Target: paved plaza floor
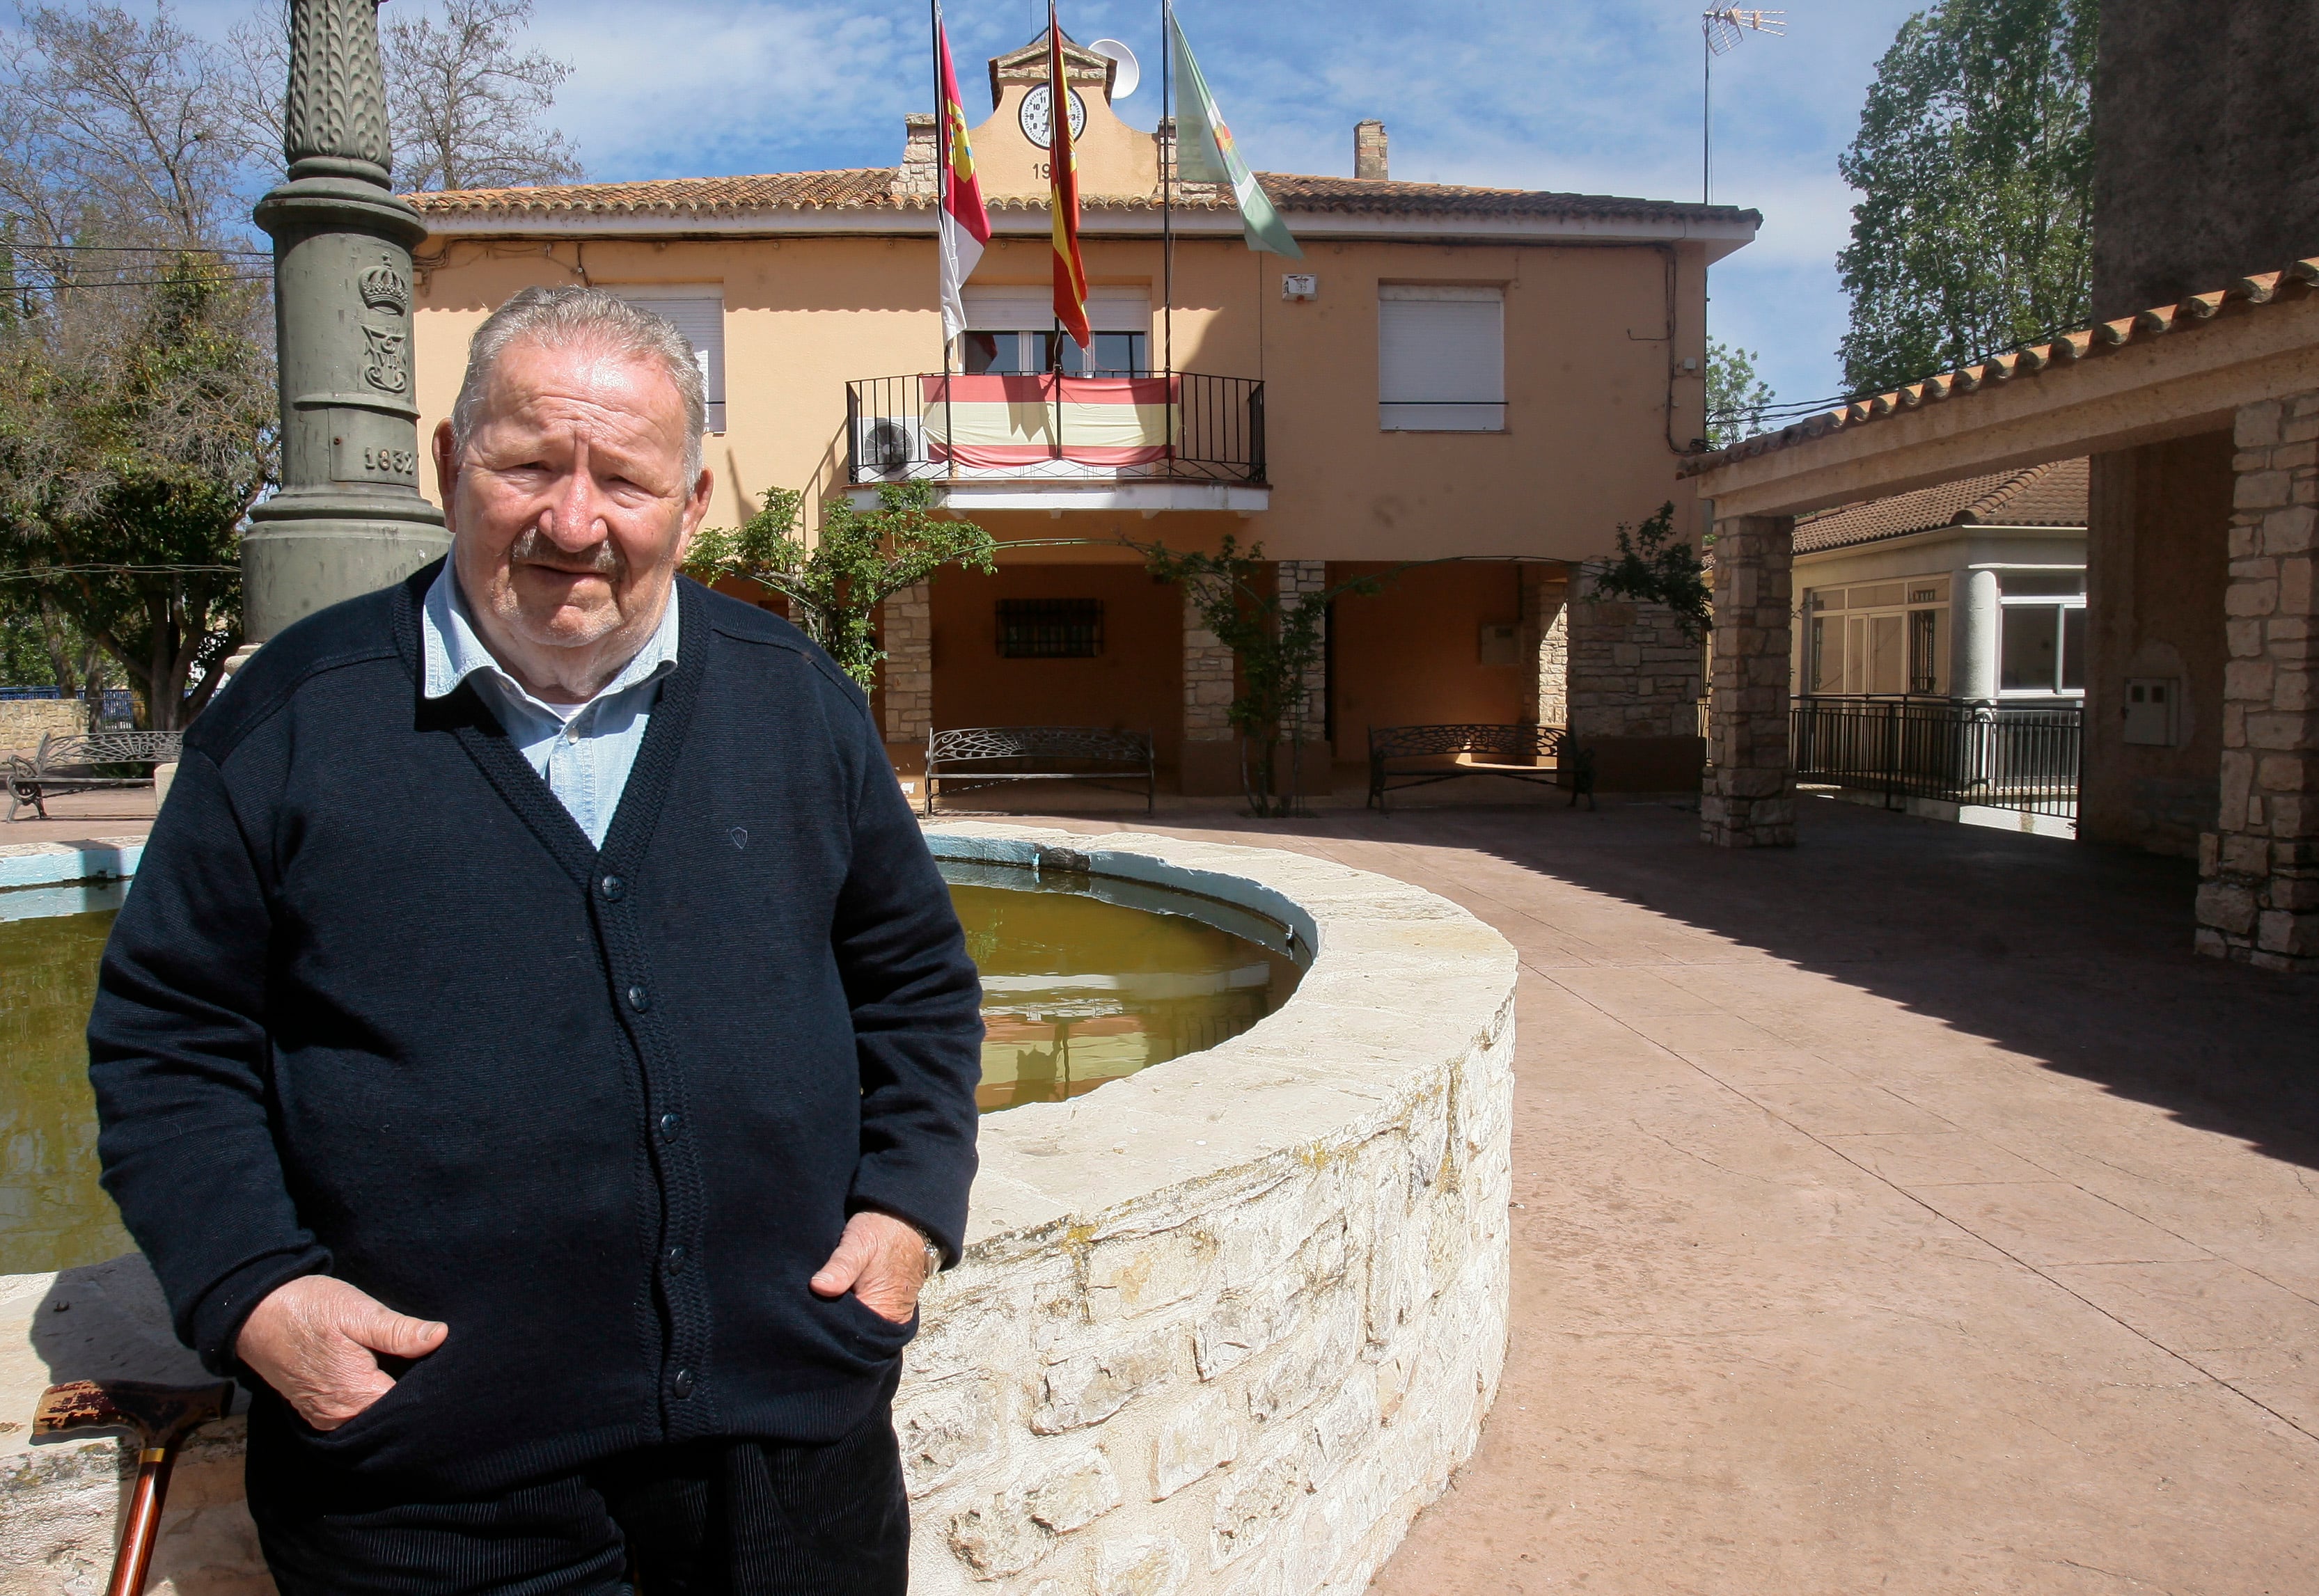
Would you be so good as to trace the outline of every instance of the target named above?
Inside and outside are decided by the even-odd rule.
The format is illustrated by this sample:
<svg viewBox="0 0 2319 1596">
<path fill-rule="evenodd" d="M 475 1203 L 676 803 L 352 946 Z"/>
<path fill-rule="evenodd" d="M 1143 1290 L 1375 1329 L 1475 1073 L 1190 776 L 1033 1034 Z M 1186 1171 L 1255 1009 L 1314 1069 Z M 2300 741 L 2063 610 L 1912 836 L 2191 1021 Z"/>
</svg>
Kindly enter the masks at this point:
<svg viewBox="0 0 2319 1596">
<path fill-rule="evenodd" d="M 1439 890 L 1498 927 L 1521 952 L 1511 1346 L 1502 1386 L 1476 1454 L 1376 1582 L 1383 1596 L 1476 1596 L 1574 1591 L 1630 1596 L 2312 1596 L 2319 1577 L 2319 982 L 2219 965 L 2189 953 L 2191 867 L 2178 861 L 1806 800 L 1799 849 L 1726 853 L 1696 843 L 1697 815 L 1683 802 L 1607 798 L 1601 812 L 1459 801 L 1372 816 L 1352 797 L 1307 822 L 1262 822 L 1163 798 L 1161 813 L 1075 810 L 1043 821 L 1070 830 L 1149 829 L 1314 852 Z M 50 828 L 20 823 L 3 841 L 57 841 L 141 831 L 134 794 L 77 798 Z"/>
<path fill-rule="evenodd" d="M 1697 816 L 1674 803 L 1608 800 L 1599 816 L 1549 807 L 1331 813 L 1298 824 L 1163 811 L 1159 830 L 1312 852 L 1439 890 L 1500 928 L 1521 952 L 1511 1349 L 1502 1386 L 1476 1454 L 1375 1583 L 1391 1596 L 1581 1591 L 1649 1596 L 1854 1596 L 1863 1592 L 2308 1595 L 2319 1581 L 2319 983 L 2219 965 L 2189 953 L 2193 871 L 2187 863 L 1808 800 L 1796 851 L 1721 852 L 1696 843 Z M 1078 812 L 1052 822 L 1079 831 L 1150 826 Z"/>
</svg>

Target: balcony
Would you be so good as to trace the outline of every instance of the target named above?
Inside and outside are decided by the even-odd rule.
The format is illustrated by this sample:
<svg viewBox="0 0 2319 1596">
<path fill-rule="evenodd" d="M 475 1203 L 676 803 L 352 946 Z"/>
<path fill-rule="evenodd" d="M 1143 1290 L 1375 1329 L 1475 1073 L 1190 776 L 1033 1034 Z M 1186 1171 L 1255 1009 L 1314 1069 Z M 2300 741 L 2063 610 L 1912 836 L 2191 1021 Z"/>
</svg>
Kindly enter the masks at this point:
<svg viewBox="0 0 2319 1596">
<path fill-rule="evenodd" d="M 1169 510 L 1230 510 L 1247 516 L 1268 508 L 1262 382 L 1180 372 L 1110 376 L 925 374 L 851 382 L 847 392 L 847 492 L 859 504 L 874 502 L 877 483 L 923 480 L 940 483 L 944 504 L 961 511 L 1021 509 L 1137 511 L 1148 517 Z"/>
</svg>

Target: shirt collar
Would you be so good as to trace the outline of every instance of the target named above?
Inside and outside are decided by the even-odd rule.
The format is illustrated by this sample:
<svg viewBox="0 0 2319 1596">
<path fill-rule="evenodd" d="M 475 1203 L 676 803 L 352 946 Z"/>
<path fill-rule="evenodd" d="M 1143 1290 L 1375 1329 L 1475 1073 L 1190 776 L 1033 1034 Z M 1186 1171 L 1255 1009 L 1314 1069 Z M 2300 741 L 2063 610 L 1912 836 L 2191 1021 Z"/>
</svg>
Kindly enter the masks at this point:
<svg viewBox="0 0 2319 1596">
<path fill-rule="evenodd" d="M 549 705 L 535 698 L 498 664 L 475 627 L 450 558 L 446 559 L 424 601 L 421 615 L 424 697 L 432 699 L 448 696 L 470 676 L 485 671 L 509 691 L 565 720 L 585 705 Z M 662 619 L 654 633 L 591 702 L 669 673 L 678 663 L 681 599 L 672 587 Z"/>
</svg>

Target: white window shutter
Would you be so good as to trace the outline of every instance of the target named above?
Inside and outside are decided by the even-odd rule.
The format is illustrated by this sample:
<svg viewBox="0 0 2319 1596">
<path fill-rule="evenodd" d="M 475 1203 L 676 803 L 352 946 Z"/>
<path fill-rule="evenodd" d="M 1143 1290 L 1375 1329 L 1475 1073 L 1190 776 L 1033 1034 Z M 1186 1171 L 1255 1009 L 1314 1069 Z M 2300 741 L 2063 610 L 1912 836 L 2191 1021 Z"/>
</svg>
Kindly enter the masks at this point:
<svg viewBox="0 0 2319 1596">
<path fill-rule="evenodd" d="M 981 332 L 1045 331 L 1055 325 L 1051 286 L 1016 285 L 966 286 L 962 297 L 970 329 Z M 1147 287 L 1126 285 L 1091 286 L 1087 311 L 1091 331 L 1149 333 L 1151 326 L 1150 293 Z"/>
<path fill-rule="evenodd" d="M 1505 427 L 1502 290 L 1494 287 L 1382 284 L 1379 291 L 1379 423 L 1385 430 L 1498 431 Z"/>
<path fill-rule="evenodd" d="M 707 428 L 713 434 L 726 430 L 725 383 L 724 304 L 720 287 L 658 288 L 608 285 L 608 291 L 632 305 L 670 320 L 692 346 L 696 362 L 702 371 L 708 402 Z"/>
</svg>

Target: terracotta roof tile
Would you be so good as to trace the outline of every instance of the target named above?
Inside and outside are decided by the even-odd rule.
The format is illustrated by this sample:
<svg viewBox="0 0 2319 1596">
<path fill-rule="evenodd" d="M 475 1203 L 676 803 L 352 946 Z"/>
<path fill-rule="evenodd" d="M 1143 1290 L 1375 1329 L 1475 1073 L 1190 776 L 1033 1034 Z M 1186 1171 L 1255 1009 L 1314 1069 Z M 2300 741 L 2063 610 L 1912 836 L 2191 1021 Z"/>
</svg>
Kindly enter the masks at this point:
<svg viewBox="0 0 2319 1596">
<path fill-rule="evenodd" d="M 711 215 L 774 209 L 891 206 L 896 168 L 881 167 L 741 176 L 681 178 L 636 182 L 419 193 L 407 196 L 423 215 L 514 217 L 573 212 L 615 215 L 654 214 Z"/>
<path fill-rule="evenodd" d="M 1951 526 L 2046 526 L 2084 527 L 2088 520 L 2089 464 L 2081 456 L 2009 472 L 1967 478 L 1882 499 L 1836 508 L 1798 518 L 1793 545 L 1798 555 L 1849 547 Z"/>
<path fill-rule="evenodd" d="M 2243 314 L 2275 301 L 2305 298 L 2319 291 L 2319 257 L 2296 260 L 2283 270 L 2242 277 L 2230 286 L 2056 337 L 2052 342 L 2003 354 L 1880 394 L 1859 399 L 1719 450 L 1691 457 L 1679 467 L 1679 475 L 1689 476 L 1874 421 L 1926 403 L 1944 401 L 2059 364 L 2101 358 L 2121 347 L 2191 331 L 2219 316 Z"/>
<path fill-rule="evenodd" d="M 879 167 L 830 171 L 421 193 L 407 196 L 424 216 L 534 218 L 553 214 L 720 216 L 786 209 L 855 209 L 896 212 L 932 209 L 932 195 L 894 193 L 897 168 Z M 1258 175 L 1274 203 L 1286 212 L 1401 215 L 1638 217 L 1760 222 L 1759 213 L 1737 208 L 1597 195 L 1277 174 Z M 1083 207 L 1095 212 L 1155 208 L 1156 194 L 1084 195 Z M 1197 185 L 1176 200 L 1183 210 L 1231 209 L 1228 192 Z M 1043 195 L 991 199 L 994 212 L 1045 211 Z"/>
</svg>

